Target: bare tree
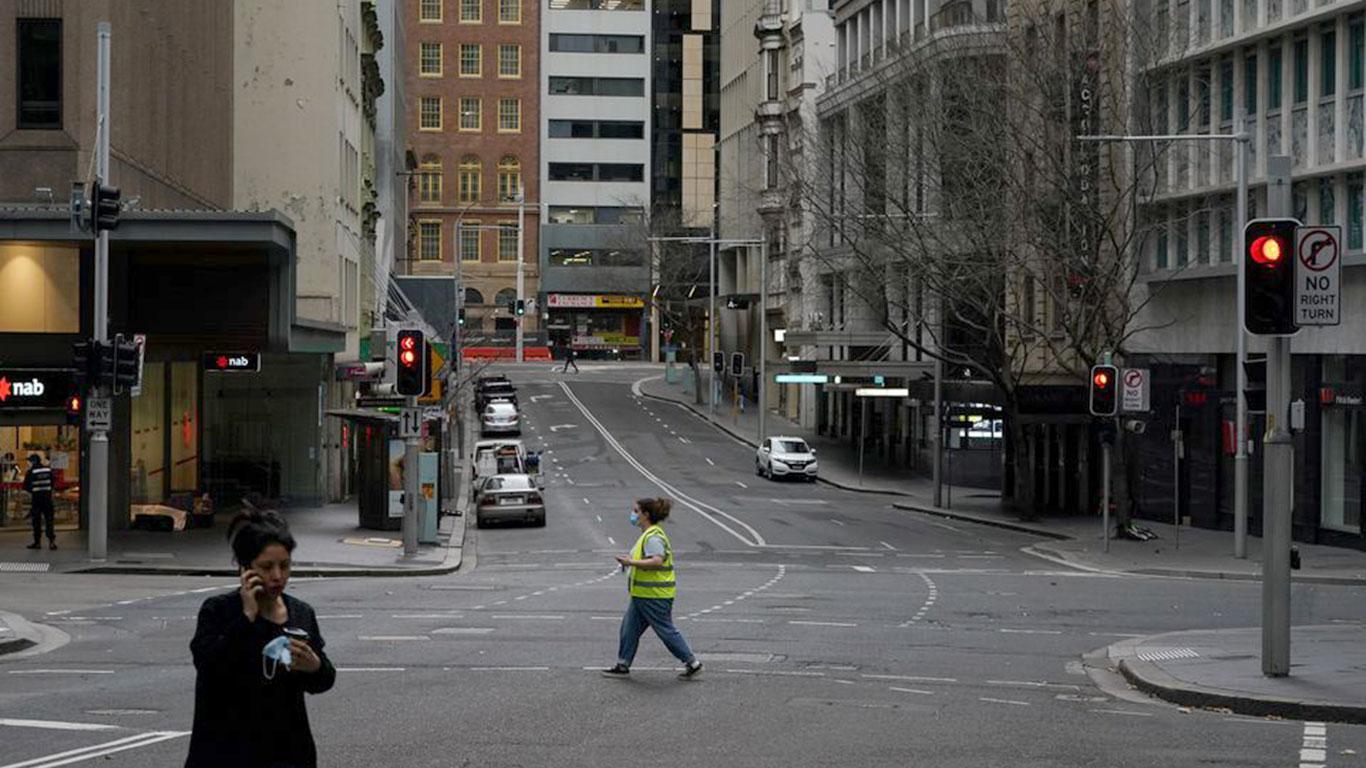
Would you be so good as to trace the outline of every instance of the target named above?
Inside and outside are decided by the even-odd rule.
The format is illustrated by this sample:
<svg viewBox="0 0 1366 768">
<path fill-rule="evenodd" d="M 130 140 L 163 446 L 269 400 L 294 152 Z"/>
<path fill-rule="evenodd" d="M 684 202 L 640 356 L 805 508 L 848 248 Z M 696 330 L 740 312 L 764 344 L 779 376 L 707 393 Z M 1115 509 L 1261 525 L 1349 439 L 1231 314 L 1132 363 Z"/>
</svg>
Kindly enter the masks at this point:
<svg viewBox="0 0 1366 768">
<path fill-rule="evenodd" d="M 805 209 L 819 224 L 802 251 L 858 298 L 862 323 L 887 330 L 906 346 L 993 385 L 1006 418 L 1006 469 L 1002 494 L 1025 512 L 1034 506 L 1033 472 L 1017 471 L 1029 462 L 1022 416 L 1031 387 L 1084 384 L 1089 366 L 1107 351 L 1122 357 L 1127 341 L 1147 329 L 1137 320 L 1153 293 L 1139 284 L 1138 259 L 1153 231 L 1139 215 L 1168 161 L 1163 147 L 1131 154 L 1127 146 L 1077 142 L 1076 136 L 1146 129 L 1148 88 L 1131 54 L 1147 37 L 1114 6 L 1103 18 L 1094 3 L 1082 8 L 1064 25 L 1042 3 L 1014 5 L 1008 20 L 994 1 L 946 3 L 924 39 L 902 38 L 899 54 L 861 64 L 868 72 L 849 91 L 868 94 L 823 117 L 818 134 L 805 139 L 821 150 L 817 179 L 788 167 Z"/>
</svg>

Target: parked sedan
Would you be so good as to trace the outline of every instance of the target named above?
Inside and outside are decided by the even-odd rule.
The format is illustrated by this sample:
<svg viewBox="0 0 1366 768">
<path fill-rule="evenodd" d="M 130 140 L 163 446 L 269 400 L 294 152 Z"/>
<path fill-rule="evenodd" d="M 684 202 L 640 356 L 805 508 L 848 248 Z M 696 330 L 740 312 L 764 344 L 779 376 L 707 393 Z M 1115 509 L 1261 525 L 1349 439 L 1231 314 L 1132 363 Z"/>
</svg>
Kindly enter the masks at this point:
<svg viewBox="0 0 1366 768">
<path fill-rule="evenodd" d="M 773 479 L 790 476 L 804 478 L 811 482 L 817 480 L 818 466 L 814 452 L 802 438 L 778 436 L 766 439 L 757 450 L 755 464 L 756 474 Z"/>
<path fill-rule="evenodd" d="M 531 476 L 523 474 L 505 474 L 485 477 L 477 481 L 476 492 L 476 527 L 483 527 L 490 522 L 524 522 L 537 526 L 544 526 L 546 522 L 546 512 L 542 493 Z"/>
<path fill-rule="evenodd" d="M 481 419 L 481 427 L 483 435 L 502 434 L 520 434 L 520 421 L 518 411 L 513 404 L 505 402 L 492 402 L 485 406 Z"/>
</svg>

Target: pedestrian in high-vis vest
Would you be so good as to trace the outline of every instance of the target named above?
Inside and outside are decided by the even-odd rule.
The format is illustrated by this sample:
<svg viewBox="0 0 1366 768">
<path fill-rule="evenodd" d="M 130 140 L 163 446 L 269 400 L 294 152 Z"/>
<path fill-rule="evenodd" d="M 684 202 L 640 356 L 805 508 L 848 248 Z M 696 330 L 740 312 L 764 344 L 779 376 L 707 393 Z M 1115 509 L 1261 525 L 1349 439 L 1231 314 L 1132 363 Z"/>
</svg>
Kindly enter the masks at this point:
<svg viewBox="0 0 1366 768">
<path fill-rule="evenodd" d="M 637 500 L 629 518 L 642 532 L 629 554 L 616 556 L 617 561 L 628 574 L 630 603 L 621 623 L 618 657 L 615 666 L 602 671 L 605 676 L 622 678 L 627 676 L 637 651 L 640 637 L 647 628 L 653 628 L 668 650 L 686 666 L 678 675 L 680 679 L 694 679 L 701 673 L 703 666 L 673 623 L 672 612 L 676 589 L 676 578 L 673 549 L 661 524 L 669 515 L 672 502 L 663 498 Z"/>
</svg>

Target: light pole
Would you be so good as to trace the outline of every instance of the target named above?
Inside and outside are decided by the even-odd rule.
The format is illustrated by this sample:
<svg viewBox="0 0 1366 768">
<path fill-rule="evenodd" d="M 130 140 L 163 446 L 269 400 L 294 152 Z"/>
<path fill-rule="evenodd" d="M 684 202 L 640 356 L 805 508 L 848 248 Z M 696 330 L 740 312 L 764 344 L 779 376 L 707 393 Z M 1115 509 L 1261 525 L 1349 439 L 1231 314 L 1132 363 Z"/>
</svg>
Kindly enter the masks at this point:
<svg viewBox="0 0 1366 768">
<path fill-rule="evenodd" d="M 524 251 L 525 209 L 525 195 L 524 186 L 519 184 L 518 192 L 517 249 L 516 290 L 517 306 L 525 308 L 524 291 Z M 524 315 L 515 315 L 514 319 L 516 323 L 516 359 L 518 363 L 524 362 Z"/>
<path fill-rule="evenodd" d="M 1244 124 L 1244 118 L 1240 116 L 1236 133 L 1230 134 L 1214 134 L 1192 135 L 1177 134 L 1159 135 L 1090 135 L 1077 137 L 1077 141 L 1130 143 L 1168 141 L 1231 141 L 1236 143 L 1235 171 L 1237 188 L 1236 199 L 1237 214 L 1234 260 L 1237 265 L 1236 374 L 1236 434 L 1234 500 L 1235 557 L 1246 558 L 1247 520 L 1247 491 L 1248 481 L 1246 377 L 1246 333 L 1244 329 L 1245 307 L 1244 286 L 1246 278 L 1242 255 L 1244 249 L 1243 232 L 1247 223 L 1248 187 L 1248 145 L 1252 138 Z"/>
</svg>

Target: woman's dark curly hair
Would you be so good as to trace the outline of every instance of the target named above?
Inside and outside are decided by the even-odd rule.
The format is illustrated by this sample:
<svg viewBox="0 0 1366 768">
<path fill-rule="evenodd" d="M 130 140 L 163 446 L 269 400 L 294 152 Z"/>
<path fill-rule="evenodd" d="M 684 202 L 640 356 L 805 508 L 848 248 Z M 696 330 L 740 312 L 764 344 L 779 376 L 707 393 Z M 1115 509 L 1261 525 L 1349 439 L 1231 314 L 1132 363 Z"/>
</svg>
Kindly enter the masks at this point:
<svg viewBox="0 0 1366 768">
<path fill-rule="evenodd" d="M 266 547 L 272 544 L 279 544 L 292 553 L 296 545 L 287 523 L 279 513 L 272 510 L 262 510 L 252 509 L 239 512 L 231 522 L 228 528 L 227 535 L 235 560 L 242 567 L 247 569 Z"/>
</svg>

